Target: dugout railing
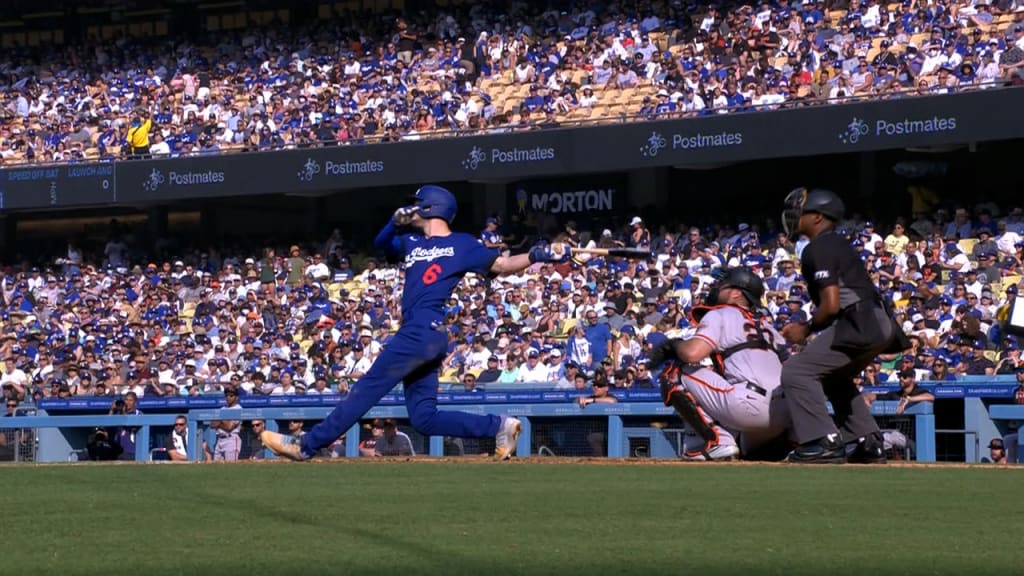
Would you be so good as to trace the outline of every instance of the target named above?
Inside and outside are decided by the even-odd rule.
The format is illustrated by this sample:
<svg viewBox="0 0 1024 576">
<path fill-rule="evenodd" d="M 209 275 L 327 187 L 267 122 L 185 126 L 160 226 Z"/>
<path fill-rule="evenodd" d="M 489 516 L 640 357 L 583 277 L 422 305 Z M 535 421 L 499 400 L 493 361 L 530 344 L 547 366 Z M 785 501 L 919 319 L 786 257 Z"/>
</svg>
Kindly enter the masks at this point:
<svg viewBox="0 0 1024 576">
<path fill-rule="evenodd" d="M 581 409 L 576 403 L 493 403 L 440 405 L 440 409 L 517 416 L 523 421 L 523 430 L 518 447 L 519 457 L 582 456 L 677 458 L 680 452 L 680 422 L 671 409 L 658 402 L 637 402 L 593 404 Z M 208 424 L 215 420 L 263 420 L 269 430 L 280 430 L 293 420 L 310 423 L 323 419 L 331 410 L 331 406 L 268 406 L 240 410 L 200 408 L 130 416 L 98 414 L 52 415 L 41 410 L 36 415 L 17 417 L 9 424 L 23 430 L 32 430 L 41 444 L 36 459 L 43 462 L 81 460 L 88 434 L 98 427 L 132 429 L 135 441 L 134 461 L 148 461 L 154 448 L 161 446 L 178 413 L 188 417 L 189 460 L 202 461 L 205 455 L 202 449 L 204 440 L 212 448 L 212 438 L 208 432 Z M 935 461 L 935 422 L 931 403 L 922 403 L 908 408 L 903 416 L 914 425 L 907 430 L 916 446 L 916 460 Z M 454 455 L 453 441 L 434 435 L 428 438 L 416 437 L 417 454 L 437 457 Z M 365 438 L 364 421 L 350 429 L 345 436 L 344 448 L 338 455 L 344 457 L 359 457 L 359 439 Z M 400 405 L 374 407 L 365 418 L 392 418 L 400 422 L 407 418 L 406 408 Z M 896 414 L 897 402 L 879 401 L 872 405 L 872 413 L 883 419 Z M 573 443 L 582 447 L 584 453 L 565 451 L 564 447 Z M 477 454 L 479 450 L 463 451 L 463 455 Z M 558 433 L 564 437 L 556 443 Z"/>
<path fill-rule="evenodd" d="M 574 401 L 585 391 L 568 391 L 534 386 L 489 384 L 487 390 L 467 393 L 454 384 L 438 395 L 440 409 L 515 415 L 524 419 L 524 433 L 518 450 L 522 457 L 581 455 L 668 458 L 678 455 L 681 421 L 659 401 L 657 389 L 616 390 L 618 404 L 592 404 L 583 409 Z M 152 449 L 163 446 L 176 413 L 189 417 L 190 459 L 202 459 L 201 440 L 214 444 L 208 423 L 217 418 L 243 420 L 247 434 L 250 420 L 263 419 L 269 429 L 279 429 L 291 419 L 304 421 L 307 427 L 328 414 L 341 396 L 242 396 L 242 411 L 220 413 L 223 396 L 207 395 L 198 397 L 140 398 L 141 416 L 107 416 L 111 399 L 84 397 L 67 400 L 47 399 L 37 407 L 23 405 L 16 416 L 0 423 L 0 428 L 23 431 L 22 438 L 33 439 L 19 455 L 19 461 L 54 462 L 83 457 L 87 436 L 97 427 L 132 427 L 138 449 L 133 459 L 148 460 Z M 893 454 L 920 461 L 953 460 L 980 462 L 987 454 L 985 447 L 992 438 L 1004 437 L 1016 447 L 1019 441 L 1016 429 L 1024 419 L 1024 405 L 1013 404 L 1018 385 L 1013 377 L 964 377 L 952 382 L 921 382 L 936 397 L 935 403 L 920 403 L 897 415 L 895 401 L 876 401 L 871 408 L 883 429 L 891 431 Z M 405 424 L 404 398 L 397 393 L 386 395 L 361 424 L 373 418 L 395 418 L 414 442 L 417 455 L 445 456 L 472 455 L 494 449 L 485 442 L 459 442 L 454 439 L 421 437 Z M 354 425 L 339 456 L 358 456 L 358 441 L 365 438 L 369 430 Z M 895 386 L 869 387 L 868 392 L 882 393 L 896 391 Z M 243 436 L 247 452 L 251 452 L 254 436 Z M 944 415 L 943 426 L 936 426 L 936 411 Z"/>
</svg>

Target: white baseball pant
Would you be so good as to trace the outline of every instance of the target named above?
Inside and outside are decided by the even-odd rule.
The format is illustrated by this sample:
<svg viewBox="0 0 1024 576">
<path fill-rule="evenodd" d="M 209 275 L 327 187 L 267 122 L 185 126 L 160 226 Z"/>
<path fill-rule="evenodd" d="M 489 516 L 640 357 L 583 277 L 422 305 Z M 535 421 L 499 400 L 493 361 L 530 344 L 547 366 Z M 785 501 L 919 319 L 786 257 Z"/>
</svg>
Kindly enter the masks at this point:
<svg viewBox="0 0 1024 576">
<path fill-rule="evenodd" d="M 789 411 L 779 386 L 769 390 L 755 384 L 732 384 L 710 368 L 688 367 L 681 370 L 680 383 L 693 397 L 705 420 L 714 422 L 719 444 L 738 445 L 744 454 L 780 436 L 789 426 Z M 691 451 L 704 444 L 699 436 L 688 434 L 686 450 Z"/>
<path fill-rule="evenodd" d="M 237 461 L 240 453 L 241 445 L 240 435 L 236 434 L 232 434 L 227 436 L 219 436 L 216 442 L 214 456 L 214 461 Z"/>
</svg>

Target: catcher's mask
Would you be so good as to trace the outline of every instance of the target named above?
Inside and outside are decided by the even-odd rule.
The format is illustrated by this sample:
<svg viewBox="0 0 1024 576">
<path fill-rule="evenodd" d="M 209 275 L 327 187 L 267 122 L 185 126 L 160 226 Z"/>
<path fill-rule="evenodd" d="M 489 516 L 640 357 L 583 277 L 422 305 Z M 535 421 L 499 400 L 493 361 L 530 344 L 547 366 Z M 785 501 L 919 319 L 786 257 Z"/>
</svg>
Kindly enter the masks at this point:
<svg viewBox="0 0 1024 576">
<path fill-rule="evenodd" d="M 714 306 L 718 304 L 719 293 L 722 288 L 737 288 L 743 293 L 751 308 L 755 308 L 760 305 L 761 299 L 764 293 L 764 287 L 760 278 L 747 267 L 734 267 L 727 269 L 719 268 L 712 273 L 713 280 L 708 287 L 703 300 L 705 306 Z"/>
<path fill-rule="evenodd" d="M 782 216 L 782 222 L 785 230 L 790 239 L 795 239 L 800 218 L 803 214 L 812 213 L 820 214 L 832 222 L 837 222 L 843 218 L 845 211 L 844 203 L 834 192 L 823 189 L 809 189 L 802 187 L 789 193 L 785 200 Z"/>
<path fill-rule="evenodd" d="M 807 189 L 803 187 L 791 191 L 786 197 L 781 217 L 781 221 L 785 232 L 791 241 L 796 239 L 798 225 L 800 218 L 803 214 L 807 199 Z"/>
<path fill-rule="evenodd" d="M 718 304 L 718 299 L 721 281 L 726 275 L 726 271 L 723 266 L 714 269 L 711 273 L 712 280 L 706 285 L 702 295 L 702 301 L 705 306 L 714 306 Z"/>
</svg>

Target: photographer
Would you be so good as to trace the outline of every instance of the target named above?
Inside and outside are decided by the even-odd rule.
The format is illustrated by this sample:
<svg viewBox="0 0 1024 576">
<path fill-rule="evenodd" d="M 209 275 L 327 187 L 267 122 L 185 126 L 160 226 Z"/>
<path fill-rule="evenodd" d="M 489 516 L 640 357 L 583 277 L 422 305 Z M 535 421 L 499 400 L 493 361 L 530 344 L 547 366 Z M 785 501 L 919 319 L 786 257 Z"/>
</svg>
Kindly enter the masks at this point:
<svg viewBox="0 0 1024 576">
<path fill-rule="evenodd" d="M 134 460 L 136 449 L 136 437 L 137 427 L 131 427 L 123 426 L 118 428 L 114 436 L 114 439 L 121 450 L 120 459 L 125 460 Z M 138 396 L 133 392 L 128 392 L 123 399 L 116 399 L 111 406 L 109 413 L 111 415 L 140 415 L 143 413 L 136 407 Z"/>
<path fill-rule="evenodd" d="M 118 444 L 111 441 L 106 430 L 102 428 L 96 428 L 93 433 L 89 437 L 87 444 L 87 449 L 90 460 L 97 461 L 104 461 L 117 460 L 123 452 L 123 448 Z"/>
</svg>

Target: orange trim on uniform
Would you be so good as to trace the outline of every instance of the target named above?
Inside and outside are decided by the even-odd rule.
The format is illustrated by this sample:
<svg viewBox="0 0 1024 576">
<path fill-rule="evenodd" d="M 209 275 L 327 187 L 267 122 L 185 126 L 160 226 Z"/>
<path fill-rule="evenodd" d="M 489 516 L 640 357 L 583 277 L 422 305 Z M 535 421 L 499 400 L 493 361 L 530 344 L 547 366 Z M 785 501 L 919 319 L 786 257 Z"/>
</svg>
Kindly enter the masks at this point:
<svg viewBox="0 0 1024 576">
<path fill-rule="evenodd" d="M 714 350 L 718 350 L 719 348 L 718 344 L 714 339 L 710 337 L 700 333 L 696 333 L 693 337 L 695 338 L 699 338 L 711 345 Z"/>
<path fill-rule="evenodd" d="M 706 425 L 713 431 L 714 438 L 705 444 L 704 450 L 708 452 L 713 448 L 718 445 L 720 441 L 717 428 L 713 420 L 705 417 L 705 412 L 700 407 L 692 393 L 684 391 L 684 393 L 697 408 L 697 412 L 702 421 Z M 703 452 L 696 450 L 684 452 L 687 457 L 694 458 L 703 455 Z"/>
<path fill-rule="evenodd" d="M 692 380 L 702 386 L 706 388 L 715 392 L 722 393 L 730 393 L 735 388 L 731 386 L 727 388 L 720 388 L 716 387 L 697 377 L 692 374 L 684 373 L 683 376 Z"/>
</svg>

